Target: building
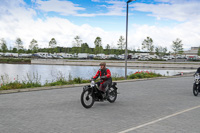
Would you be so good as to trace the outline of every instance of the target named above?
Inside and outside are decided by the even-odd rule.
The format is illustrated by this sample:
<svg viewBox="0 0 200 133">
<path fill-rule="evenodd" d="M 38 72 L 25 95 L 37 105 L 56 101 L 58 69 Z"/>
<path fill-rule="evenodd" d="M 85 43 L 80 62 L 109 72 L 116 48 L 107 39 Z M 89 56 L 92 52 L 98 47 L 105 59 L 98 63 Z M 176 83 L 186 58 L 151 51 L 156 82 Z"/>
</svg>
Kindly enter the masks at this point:
<svg viewBox="0 0 200 133">
<path fill-rule="evenodd" d="M 187 51 L 183 51 L 185 52 L 183 54 L 187 56 L 189 55 L 193 55 L 197 56 L 198 55 L 198 51 L 199 47 L 191 47 L 191 49 Z"/>
</svg>

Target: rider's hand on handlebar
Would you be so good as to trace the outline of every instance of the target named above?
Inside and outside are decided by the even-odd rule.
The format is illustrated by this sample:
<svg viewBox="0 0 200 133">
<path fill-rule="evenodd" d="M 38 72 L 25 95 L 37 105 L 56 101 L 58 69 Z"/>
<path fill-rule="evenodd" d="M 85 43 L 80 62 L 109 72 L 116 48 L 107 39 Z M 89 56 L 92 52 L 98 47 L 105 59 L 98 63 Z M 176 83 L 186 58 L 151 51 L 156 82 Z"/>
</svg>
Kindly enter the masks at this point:
<svg viewBox="0 0 200 133">
<path fill-rule="evenodd" d="M 91 78 L 90 81 L 91 83 L 91 81 L 95 81 L 95 79 Z"/>
</svg>

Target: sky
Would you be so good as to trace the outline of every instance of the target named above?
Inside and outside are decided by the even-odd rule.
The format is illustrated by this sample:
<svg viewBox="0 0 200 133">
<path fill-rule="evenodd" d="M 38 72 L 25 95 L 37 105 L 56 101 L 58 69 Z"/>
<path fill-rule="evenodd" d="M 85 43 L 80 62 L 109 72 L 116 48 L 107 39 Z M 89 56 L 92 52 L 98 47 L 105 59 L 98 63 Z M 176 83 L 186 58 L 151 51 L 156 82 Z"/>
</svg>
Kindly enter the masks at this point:
<svg viewBox="0 0 200 133">
<path fill-rule="evenodd" d="M 102 38 L 102 46 L 105 47 L 108 43 L 113 48 L 117 48 L 117 43 L 120 36 L 126 37 L 126 0 L 0 0 L 0 39 L 3 38 L 6 40 L 8 48 L 14 47 L 16 39 L 20 37 L 23 42 L 24 47 L 28 48 L 32 39 L 37 40 L 40 48 L 48 47 L 49 41 L 53 38 L 55 38 L 58 46 L 65 47 L 72 47 L 75 36 L 79 36 L 83 43 L 88 43 L 89 47 L 94 47 L 94 42 L 97 36 Z M 166 47 L 171 52 L 171 46 L 178 37 L 182 42 L 184 50 L 188 50 L 192 47 L 200 47 L 200 0 L 137 0 L 129 3 L 128 5 L 129 9 L 128 19 L 128 49 L 141 49 L 143 40 L 149 37 L 153 39 L 153 44 L 155 47 L 159 46 Z"/>
</svg>

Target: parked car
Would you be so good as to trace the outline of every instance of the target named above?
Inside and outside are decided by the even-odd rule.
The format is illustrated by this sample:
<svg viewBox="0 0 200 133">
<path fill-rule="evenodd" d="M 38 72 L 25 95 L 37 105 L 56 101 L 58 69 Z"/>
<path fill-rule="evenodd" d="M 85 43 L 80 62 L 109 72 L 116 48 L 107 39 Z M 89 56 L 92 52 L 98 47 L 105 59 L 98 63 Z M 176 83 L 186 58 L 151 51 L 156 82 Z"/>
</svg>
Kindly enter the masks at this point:
<svg viewBox="0 0 200 133">
<path fill-rule="evenodd" d="M 53 58 L 52 55 L 48 55 L 44 58 Z"/>
<path fill-rule="evenodd" d="M 161 58 L 166 61 L 169 60 L 169 57 L 165 56 Z"/>
<path fill-rule="evenodd" d="M 89 55 L 88 53 L 78 53 L 78 58 L 81 59 L 87 59 Z"/>
<path fill-rule="evenodd" d="M 32 54 L 32 56 L 30 57 L 35 58 L 42 58 L 42 56 L 38 54 Z"/>
<path fill-rule="evenodd" d="M 140 60 L 149 60 L 148 57 L 144 56 L 137 58 Z"/>
</svg>

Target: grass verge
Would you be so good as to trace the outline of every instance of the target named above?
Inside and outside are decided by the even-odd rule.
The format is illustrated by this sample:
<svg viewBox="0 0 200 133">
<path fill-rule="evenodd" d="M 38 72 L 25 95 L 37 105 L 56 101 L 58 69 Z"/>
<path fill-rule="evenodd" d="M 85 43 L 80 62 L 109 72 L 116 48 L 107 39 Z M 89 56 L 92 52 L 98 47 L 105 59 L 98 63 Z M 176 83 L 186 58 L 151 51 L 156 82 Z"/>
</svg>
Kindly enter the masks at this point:
<svg viewBox="0 0 200 133">
<path fill-rule="evenodd" d="M 1 85 L 0 86 L 0 90 L 20 89 L 27 88 L 43 87 L 54 86 L 70 85 L 74 84 L 89 83 L 90 83 L 90 79 L 86 79 L 86 80 L 79 77 L 77 78 L 72 79 L 70 75 L 69 76 L 68 80 L 64 77 L 61 75 L 54 81 L 50 82 L 46 82 L 43 86 L 40 81 L 41 77 L 37 74 L 33 74 L 32 78 L 28 73 L 27 75 L 27 79 L 25 80 L 19 81 L 18 78 L 13 81 L 10 81 L 8 75 L 1 75 L 0 81 Z M 146 71 L 138 71 L 138 72 L 128 75 L 128 79 L 136 79 L 149 78 L 160 77 L 163 75 L 155 73 Z M 120 77 L 117 75 L 113 75 L 112 77 L 113 81 L 121 80 L 125 80 L 125 78 L 124 77 Z"/>
<path fill-rule="evenodd" d="M 13 64 L 31 64 L 31 59 L 15 58 L 0 58 L 0 63 L 4 63 Z"/>
</svg>

